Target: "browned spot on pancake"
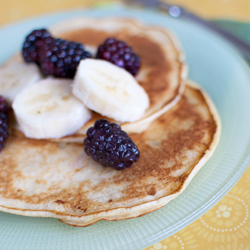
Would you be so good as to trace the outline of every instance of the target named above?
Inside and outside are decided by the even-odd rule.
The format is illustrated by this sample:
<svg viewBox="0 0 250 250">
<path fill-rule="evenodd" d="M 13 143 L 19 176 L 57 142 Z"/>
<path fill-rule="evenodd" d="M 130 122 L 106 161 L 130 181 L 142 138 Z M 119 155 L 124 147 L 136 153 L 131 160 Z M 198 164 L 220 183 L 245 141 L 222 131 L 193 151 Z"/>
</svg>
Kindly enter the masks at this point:
<svg viewBox="0 0 250 250">
<path fill-rule="evenodd" d="M 143 81 L 139 81 L 139 84 L 144 88 L 148 95 L 150 100 L 150 104 L 153 105 L 160 99 L 164 98 L 164 96 L 169 87 L 169 80 L 167 76 L 168 72 L 171 71 L 170 63 L 168 63 L 163 51 L 159 45 L 151 39 L 145 36 L 141 35 L 132 35 L 122 30 L 118 32 L 113 33 L 109 33 L 101 31 L 90 29 L 82 29 L 80 30 L 68 32 L 62 35 L 62 38 L 94 46 L 97 46 L 104 42 L 105 39 L 109 37 L 114 37 L 118 39 L 122 40 L 128 43 L 133 49 L 141 58 L 142 63 L 141 67 L 149 70 L 147 79 Z M 179 87 L 177 86 L 177 92 Z"/>
<path fill-rule="evenodd" d="M 84 212 L 88 211 L 87 210 L 87 208 L 83 208 L 80 206 L 76 208 L 79 209 L 83 211 Z"/>
<path fill-rule="evenodd" d="M 57 200 L 54 202 L 61 204 L 65 204 L 65 201 L 61 200 Z"/>
<path fill-rule="evenodd" d="M 37 179 L 34 181 L 38 184 L 41 184 L 46 185 L 47 181 L 46 180 Z M 39 177 L 38 176 L 38 178 L 39 178 Z"/>
<path fill-rule="evenodd" d="M 156 193 L 156 191 L 154 187 L 151 187 L 149 191 L 146 193 L 149 195 L 155 195 Z"/>
</svg>

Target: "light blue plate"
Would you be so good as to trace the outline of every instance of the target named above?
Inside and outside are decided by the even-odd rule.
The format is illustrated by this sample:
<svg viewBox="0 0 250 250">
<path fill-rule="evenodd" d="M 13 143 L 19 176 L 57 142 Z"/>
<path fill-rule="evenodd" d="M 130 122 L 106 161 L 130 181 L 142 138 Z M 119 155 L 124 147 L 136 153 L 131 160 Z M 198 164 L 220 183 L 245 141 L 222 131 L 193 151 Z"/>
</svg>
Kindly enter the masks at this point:
<svg viewBox="0 0 250 250">
<path fill-rule="evenodd" d="M 184 192 L 174 200 L 159 210 L 139 218 L 113 222 L 102 221 L 86 228 L 77 228 L 65 225 L 56 219 L 48 218 L 32 218 L 0 212 L 0 248 L 5 250 L 14 249 L 36 250 L 41 249 L 51 250 L 78 249 L 96 250 L 113 249 L 140 249 L 155 243 L 173 234 L 198 218 L 213 206 L 234 186 L 250 163 L 250 72 L 248 66 L 234 49 L 229 46 L 226 42 L 215 35 L 193 24 L 186 21 L 172 19 L 159 13 L 126 9 L 119 7 L 109 7 L 109 8 L 56 14 L 30 20 L 2 28 L 0 32 L 0 63 L 2 63 L 21 47 L 24 38 L 33 28 L 46 27 L 60 20 L 78 16 L 122 16 L 137 17 L 148 23 L 169 27 L 177 33 L 187 54 L 187 60 L 189 67 L 189 78 L 199 83 L 208 93 L 212 98 L 218 109 L 222 122 L 222 133 L 220 143 L 213 157 L 200 171 Z"/>
</svg>

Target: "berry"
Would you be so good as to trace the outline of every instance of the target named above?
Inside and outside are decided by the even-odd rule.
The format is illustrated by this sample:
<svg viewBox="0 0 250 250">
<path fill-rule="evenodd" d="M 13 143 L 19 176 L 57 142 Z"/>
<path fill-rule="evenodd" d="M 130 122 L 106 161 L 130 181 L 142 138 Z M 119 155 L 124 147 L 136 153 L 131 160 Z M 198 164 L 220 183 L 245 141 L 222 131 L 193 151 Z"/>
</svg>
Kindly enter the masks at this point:
<svg viewBox="0 0 250 250">
<path fill-rule="evenodd" d="M 131 166 L 135 162 L 140 158 L 140 153 L 137 147 L 127 133 L 121 130 L 121 128 L 118 124 L 112 123 L 104 119 L 100 119 L 95 122 L 94 127 L 90 127 L 87 131 L 87 136 L 84 140 L 84 149 L 87 155 L 91 157 L 94 160 L 100 163 L 101 165 L 113 167 L 114 169 L 119 170 L 127 168 Z"/>
<path fill-rule="evenodd" d="M 7 113 L 10 109 L 10 107 L 2 96 L 0 96 L 0 112 Z"/>
<path fill-rule="evenodd" d="M 58 77 L 73 78 L 80 60 L 91 57 L 90 53 L 85 50 L 83 45 L 79 43 L 70 42 L 65 40 L 59 39 L 55 39 L 49 43 L 45 44 L 41 47 L 39 57 L 40 55 L 40 65 L 42 72 L 46 75 L 52 75 Z"/>
<path fill-rule="evenodd" d="M 7 104 L 5 100 L 1 95 L 0 97 L 0 151 L 2 150 L 6 143 L 6 142 L 8 135 L 8 119 L 7 115 L 10 108 Z"/>
<path fill-rule="evenodd" d="M 52 38 L 49 32 L 45 29 L 41 29 L 39 30 L 35 30 L 33 31 L 27 36 L 23 45 L 22 53 L 23 57 L 26 62 L 35 62 L 39 64 L 39 51 L 41 47 L 42 46 L 46 43 L 50 43 L 55 38 Z"/>
<path fill-rule="evenodd" d="M 123 68 L 135 76 L 137 73 L 140 67 L 141 61 L 140 57 L 133 52 L 132 48 L 128 46 L 125 42 L 117 40 L 118 39 L 112 38 L 107 38 L 104 43 L 99 46 L 97 51 L 96 58 L 103 59 L 108 61 L 122 68 Z"/>
</svg>

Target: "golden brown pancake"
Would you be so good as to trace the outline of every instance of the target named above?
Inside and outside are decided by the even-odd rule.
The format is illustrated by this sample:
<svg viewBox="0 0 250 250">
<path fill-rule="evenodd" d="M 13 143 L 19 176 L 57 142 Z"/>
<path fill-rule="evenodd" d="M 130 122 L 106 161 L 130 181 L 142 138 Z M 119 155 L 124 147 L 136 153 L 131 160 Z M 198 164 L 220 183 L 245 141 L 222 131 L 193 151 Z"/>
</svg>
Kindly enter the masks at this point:
<svg viewBox="0 0 250 250">
<path fill-rule="evenodd" d="M 0 210 L 7 212 L 28 216 L 51 217 L 59 218 L 62 222 L 76 226 L 86 226 L 101 220 L 118 220 L 137 217 L 160 208 L 179 195 L 187 186 L 198 171 L 212 155 L 218 143 L 221 129 L 220 122 L 216 109 L 210 99 L 200 88 L 189 83 L 180 102 L 167 112 L 156 119 L 147 130 L 140 134 L 129 134 L 140 150 L 141 158 L 132 167 L 118 172 L 112 168 L 102 166 L 84 154 L 83 145 L 71 143 L 61 143 L 10 136 L 6 146 L 0 154 Z"/>
</svg>

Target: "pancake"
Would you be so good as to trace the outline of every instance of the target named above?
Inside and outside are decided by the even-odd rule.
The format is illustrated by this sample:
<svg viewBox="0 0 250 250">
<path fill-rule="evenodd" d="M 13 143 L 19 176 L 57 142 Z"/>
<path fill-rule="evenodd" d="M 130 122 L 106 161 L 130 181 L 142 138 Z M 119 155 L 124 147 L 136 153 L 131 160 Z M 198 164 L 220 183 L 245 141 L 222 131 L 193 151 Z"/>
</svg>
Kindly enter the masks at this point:
<svg viewBox="0 0 250 250">
<path fill-rule="evenodd" d="M 77 18 L 58 23 L 50 28 L 52 35 L 58 37 L 72 41 L 83 43 L 91 51 L 95 51 L 98 46 L 103 43 L 106 38 L 113 37 L 125 41 L 141 58 L 141 68 L 136 78 L 139 83 L 144 89 L 149 97 L 150 105 L 141 119 L 135 122 L 122 124 L 109 118 L 105 117 L 104 118 L 117 123 L 121 125 L 123 130 L 129 133 L 139 133 L 145 130 L 151 122 L 175 105 L 180 99 L 184 90 L 184 81 L 187 76 L 187 68 L 185 62 L 185 57 L 178 40 L 174 34 L 167 29 L 143 24 L 136 20 L 123 18 Z M 94 124 L 95 120 L 103 118 L 100 114 L 93 112 L 93 118 L 73 135 L 66 136 L 56 141 L 75 142 L 82 143 L 83 138 L 85 138 L 86 130 Z M 17 126 L 13 131 L 16 135 L 23 136 Z"/>
<path fill-rule="evenodd" d="M 119 220 L 137 217 L 158 209 L 182 193 L 195 175 L 212 155 L 219 141 L 221 127 L 219 117 L 215 107 L 210 99 L 201 88 L 189 82 L 186 87 L 182 99 L 171 109 L 153 121 L 149 128 L 140 134 L 129 134 L 140 150 L 141 158 L 128 169 L 117 171 L 112 168 L 102 166 L 87 156 L 83 150 L 83 145 L 76 143 L 61 143 L 42 140 L 36 140 L 12 136 L 8 140 L 6 146 L 0 154 L 0 210 L 20 215 L 57 218 L 67 224 L 75 226 L 87 226 L 101 220 Z"/>
</svg>

